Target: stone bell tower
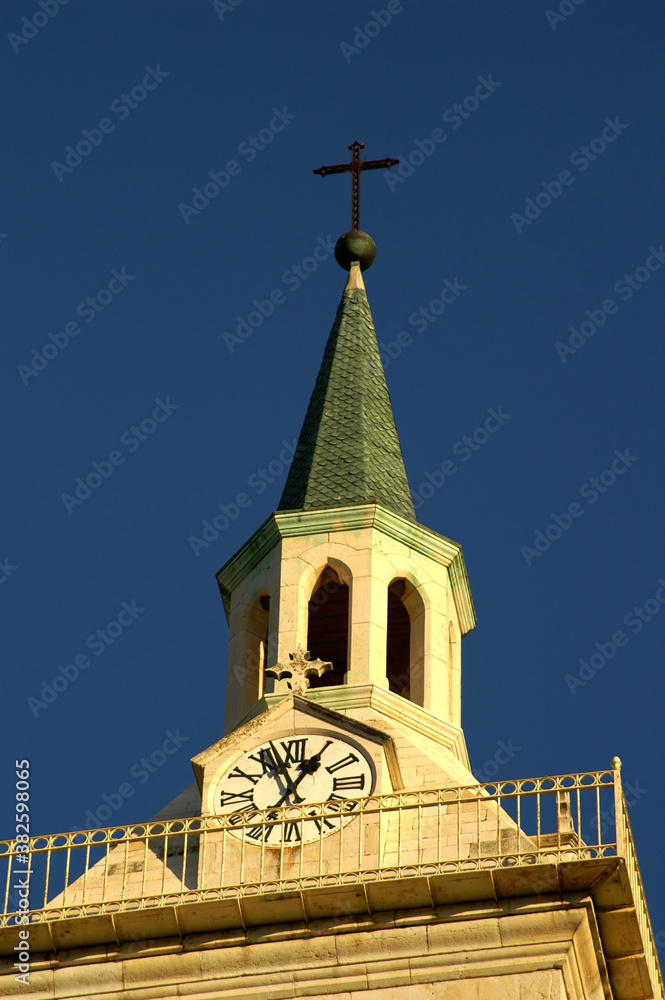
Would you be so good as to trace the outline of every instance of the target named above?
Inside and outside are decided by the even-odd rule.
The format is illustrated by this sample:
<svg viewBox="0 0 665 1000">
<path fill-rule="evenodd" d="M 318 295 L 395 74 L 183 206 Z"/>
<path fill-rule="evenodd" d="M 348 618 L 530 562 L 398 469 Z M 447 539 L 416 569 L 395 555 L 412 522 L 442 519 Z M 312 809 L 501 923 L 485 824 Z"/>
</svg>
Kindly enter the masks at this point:
<svg viewBox="0 0 665 1000">
<path fill-rule="evenodd" d="M 479 784 L 471 773 L 460 717 L 460 641 L 476 623 L 460 545 L 417 523 L 362 275 L 377 253 L 372 240 L 357 228 L 359 172 L 397 161 L 362 161 L 355 142 L 352 163 L 318 171 L 353 173 L 353 229 L 338 240 L 335 256 L 348 275 L 278 508 L 216 575 L 229 625 L 226 720 L 218 741 L 192 758 L 195 782 L 150 820 L 125 827 L 0 841 L 0 880 L 5 902 L 0 919 L 0 996 L 56 1000 L 161 1000 L 165 997 L 228 999 L 384 1000 L 665 1000 L 659 966 L 622 789 L 618 757 L 606 770 Z M 29 979 L 17 982 L 16 961 Z"/>
</svg>

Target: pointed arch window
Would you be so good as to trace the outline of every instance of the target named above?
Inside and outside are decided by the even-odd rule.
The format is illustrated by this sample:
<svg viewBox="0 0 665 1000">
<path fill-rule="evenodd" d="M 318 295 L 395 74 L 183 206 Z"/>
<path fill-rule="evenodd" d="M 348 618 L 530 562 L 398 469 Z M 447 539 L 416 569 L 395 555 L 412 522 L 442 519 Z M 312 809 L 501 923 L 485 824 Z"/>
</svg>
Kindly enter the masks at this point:
<svg viewBox="0 0 665 1000">
<path fill-rule="evenodd" d="M 267 665 L 270 597 L 262 594 L 247 610 L 244 619 L 244 661 L 234 664 L 229 663 L 229 669 L 235 672 L 242 690 L 241 702 L 245 710 L 264 694 L 264 670 Z"/>
<path fill-rule="evenodd" d="M 390 691 L 410 700 L 411 682 L 411 623 L 409 614 L 403 602 L 407 581 L 397 580 L 392 583 L 388 590 L 387 639 L 387 652 L 386 673 Z"/>
<path fill-rule="evenodd" d="M 269 629 L 269 619 L 270 599 L 267 594 L 259 598 L 259 606 L 260 610 L 257 615 L 260 637 L 258 645 L 258 666 L 259 670 L 258 687 L 258 698 L 262 697 L 265 689 L 266 681 L 264 674 L 265 668 L 270 665 L 268 661 Z"/>
<path fill-rule="evenodd" d="M 310 678 L 310 687 L 334 686 L 344 684 L 348 663 L 349 621 L 349 588 L 333 567 L 327 566 L 320 575 L 308 604 L 308 625 L 307 646 L 312 660 L 318 659 L 333 662 L 333 669 L 325 673 L 319 678 Z"/>
<path fill-rule="evenodd" d="M 424 707 L 425 691 L 425 607 L 417 588 L 406 579 L 396 579 L 389 585 L 387 595 L 386 676 L 390 691 Z"/>
<path fill-rule="evenodd" d="M 448 710 L 452 719 L 458 709 L 455 696 L 456 686 L 456 679 L 459 666 L 458 662 L 459 652 L 458 639 L 453 621 L 450 619 L 448 629 Z"/>
</svg>

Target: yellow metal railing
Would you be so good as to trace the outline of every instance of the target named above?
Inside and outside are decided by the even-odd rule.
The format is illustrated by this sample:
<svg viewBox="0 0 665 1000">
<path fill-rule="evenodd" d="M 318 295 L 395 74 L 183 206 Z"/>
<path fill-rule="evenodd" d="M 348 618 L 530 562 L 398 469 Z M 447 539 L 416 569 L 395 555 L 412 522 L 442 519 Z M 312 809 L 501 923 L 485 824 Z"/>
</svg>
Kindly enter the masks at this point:
<svg viewBox="0 0 665 1000">
<path fill-rule="evenodd" d="M 0 877 L 5 888 L 0 927 L 13 926 L 27 913 L 32 923 L 165 906 L 415 877 L 573 862 L 622 858 L 628 874 L 654 995 L 663 996 L 660 972 L 620 780 L 620 763 L 616 757 L 611 770 L 373 796 L 363 799 L 214 816 L 181 819 L 31 838 L 26 844 L 0 841 Z M 534 871 L 533 892 L 540 891 Z"/>
<path fill-rule="evenodd" d="M 656 996 L 663 996 L 663 984 L 655 940 L 646 902 L 643 885 L 639 868 L 626 804 L 619 778 L 620 761 L 616 769 L 618 779 L 615 785 L 615 814 L 617 818 L 617 829 L 619 833 L 618 852 L 625 862 L 630 883 L 638 922 L 651 982 Z M 657 993 L 656 983 L 660 983 L 660 993 Z"/>
</svg>

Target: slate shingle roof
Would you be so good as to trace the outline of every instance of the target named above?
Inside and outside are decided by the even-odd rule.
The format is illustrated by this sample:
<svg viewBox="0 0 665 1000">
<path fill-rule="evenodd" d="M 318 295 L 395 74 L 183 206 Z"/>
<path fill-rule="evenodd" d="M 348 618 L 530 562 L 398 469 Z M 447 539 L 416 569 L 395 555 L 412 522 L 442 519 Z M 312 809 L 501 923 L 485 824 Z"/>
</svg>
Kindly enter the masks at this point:
<svg viewBox="0 0 665 1000">
<path fill-rule="evenodd" d="M 357 288 L 344 291 L 325 350 L 322 362 L 278 510 L 308 510 L 377 503 L 415 520 L 415 514 L 371 314 L 365 291 Z"/>
</svg>

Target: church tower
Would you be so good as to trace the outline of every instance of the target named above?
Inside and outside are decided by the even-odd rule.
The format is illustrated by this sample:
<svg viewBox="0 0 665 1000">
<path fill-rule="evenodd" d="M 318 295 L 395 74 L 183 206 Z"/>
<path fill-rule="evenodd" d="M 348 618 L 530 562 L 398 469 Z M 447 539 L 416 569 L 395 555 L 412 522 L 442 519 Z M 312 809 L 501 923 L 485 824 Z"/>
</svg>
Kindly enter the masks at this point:
<svg viewBox="0 0 665 1000">
<path fill-rule="evenodd" d="M 612 1000 L 663 999 L 662 981 L 622 791 L 618 757 L 606 771 L 479 784 L 471 772 L 461 722 L 461 641 L 476 622 L 461 546 L 417 522 L 363 278 L 376 253 L 372 239 L 358 229 L 358 186 L 361 170 L 393 165 L 396 161 L 363 161 L 354 142 L 351 163 L 317 171 L 353 173 L 353 229 L 339 240 L 334 255 L 348 274 L 279 506 L 216 575 L 229 627 L 225 730 L 218 742 L 193 757 L 194 783 L 151 820 L 140 825 L 0 842 L 4 903 L 0 932 L 0 997 L 25 995 L 22 965 L 28 965 L 30 997 L 156 1000 L 163 997 L 376 1000 Z M 30 891 L 14 896 L 15 879 L 27 878 Z"/>
<path fill-rule="evenodd" d="M 460 639 L 476 624 L 461 547 L 417 523 L 359 261 L 349 261 L 349 275 L 328 341 L 279 508 L 217 574 L 230 627 L 226 728 L 230 731 L 284 699 L 292 686 L 286 676 L 291 655 L 300 647 L 332 667 L 308 679 L 307 701 L 361 720 L 400 720 L 400 739 L 411 729 L 427 740 L 434 770 L 427 779 L 438 783 L 445 776 L 471 781 L 460 717 Z"/>
</svg>

